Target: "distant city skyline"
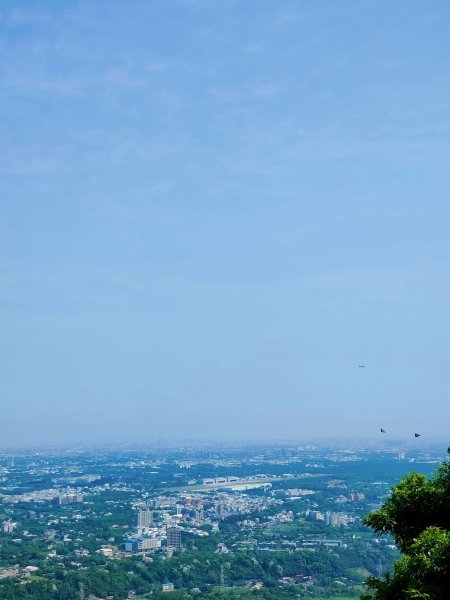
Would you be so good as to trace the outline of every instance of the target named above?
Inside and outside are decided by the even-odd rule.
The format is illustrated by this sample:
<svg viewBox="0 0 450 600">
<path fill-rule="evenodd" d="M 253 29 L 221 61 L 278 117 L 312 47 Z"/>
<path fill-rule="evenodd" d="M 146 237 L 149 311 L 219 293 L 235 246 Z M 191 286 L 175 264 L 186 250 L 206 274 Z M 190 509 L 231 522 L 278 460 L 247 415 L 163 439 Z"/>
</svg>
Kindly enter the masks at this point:
<svg viewBox="0 0 450 600">
<path fill-rule="evenodd" d="M 450 420 L 448 393 L 450 266 L 450 181 L 449 40 L 450 3 L 440 0 L 426 4 L 417 0 L 318 2 L 261 0 L 257 2 L 181 0 L 127 3 L 43 0 L 14 4 L 0 0 L 2 129 L 0 133 L 0 353 L 1 445 L 6 447 L 53 444 L 153 443 L 157 440 L 302 440 L 310 438 L 374 437 L 384 428 L 393 438 L 447 439 Z"/>
</svg>

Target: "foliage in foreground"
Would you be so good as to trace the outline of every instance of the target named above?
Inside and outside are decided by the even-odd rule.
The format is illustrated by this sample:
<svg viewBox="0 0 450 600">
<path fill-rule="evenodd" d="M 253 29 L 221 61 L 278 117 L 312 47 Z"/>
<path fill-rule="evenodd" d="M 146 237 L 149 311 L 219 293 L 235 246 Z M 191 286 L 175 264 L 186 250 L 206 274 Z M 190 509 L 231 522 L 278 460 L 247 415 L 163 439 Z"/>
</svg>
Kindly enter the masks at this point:
<svg viewBox="0 0 450 600">
<path fill-rule="evenodd" d="M 394 486 L 391 496 L 384 502 L 383 507 L 367 516 L 365 521 L 377 534 L 390 533 L 404 555 L 395 563 L 393 575 L 387 574 L 381 579 L 370 577 L 367 582 L 369 588 L 372 592 L 361 597 L 362 600 L 442 600 L 450 598 L 450 461 L 445 461 L 439 468 L 435 476 L 429 479 L 422 475 L 415 473 L 405 476 L 398 485 Z"/>
</svg>

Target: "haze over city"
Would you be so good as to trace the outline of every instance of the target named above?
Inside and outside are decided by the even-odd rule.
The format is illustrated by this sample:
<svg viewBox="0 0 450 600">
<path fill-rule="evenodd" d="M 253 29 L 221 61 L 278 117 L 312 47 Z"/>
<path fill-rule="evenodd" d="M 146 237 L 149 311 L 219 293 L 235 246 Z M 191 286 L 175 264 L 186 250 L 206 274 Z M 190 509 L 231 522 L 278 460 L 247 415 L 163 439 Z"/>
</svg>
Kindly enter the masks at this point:
<svg viewBox="0 0 450 600">
<path fill-rule="evenodd" d="M 289 440 L 311 437 L 377 437 L 382 426 L 394 439 L 411 438 L 419 430 L 422 440 L 447 437 L 450 414 L 448 395 L 450 220 L 449 134 L 450 4 L 442 0 L 425 3 L 416 0 L 326 1 L 224 0 L 7 2 L 0 0 L 1 108 L 0 209 L 1 446 L 57 443 L 150 442 L 158 439 Z"/>
</svg>

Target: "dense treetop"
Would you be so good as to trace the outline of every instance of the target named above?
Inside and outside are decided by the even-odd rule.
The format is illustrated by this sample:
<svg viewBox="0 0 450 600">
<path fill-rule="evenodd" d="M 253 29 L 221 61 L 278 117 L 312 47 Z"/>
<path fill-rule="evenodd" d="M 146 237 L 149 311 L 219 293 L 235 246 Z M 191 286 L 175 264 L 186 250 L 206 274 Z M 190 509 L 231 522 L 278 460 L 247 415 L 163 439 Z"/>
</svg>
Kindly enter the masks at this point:
<svg viewBox="0 0 450 600">
<path fill-rule="evenodd" d="M 367 517 L 365 522 L 379 534 L 390 533 L 404 554 L 395 564 L 393 575 L 385 575 L 384 579 L 369 578 L 369 586 L 373 591 L 373 595 L 367 595 L 362 598 L 375 598 L 379 600 L 403 600 L 415 598 L 430 600 L 443 600 L 450 597 L 450 461 L 445 461 L 434 476 L 428 479 L 423 475 L 413 473 L 404 477 L 399 484 L 394 487 L 390 496 L 384 503 L 381 509 L 374 512 Z"/>
</svg>

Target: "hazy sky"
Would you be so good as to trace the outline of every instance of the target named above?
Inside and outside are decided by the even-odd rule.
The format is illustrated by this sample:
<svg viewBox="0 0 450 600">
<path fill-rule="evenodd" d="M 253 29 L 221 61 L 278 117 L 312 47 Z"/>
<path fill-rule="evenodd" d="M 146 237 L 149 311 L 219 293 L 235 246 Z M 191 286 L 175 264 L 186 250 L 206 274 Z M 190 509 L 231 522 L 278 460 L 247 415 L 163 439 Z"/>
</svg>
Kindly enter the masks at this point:
<svg viewBox="0 0 450 600">
<path fill-rule="evenodd" d="M 448 434 L 450 422 L 450 5 L 447 0 L 202 0 L 0 1 L 0 366 L 0 444 L 73 441 L 150 441 L 159 438 L 300 438 L 313 435 L 376 435 L 380 425 L 399 436 L 421 431 L 424 437 Z"/>
</svg>

